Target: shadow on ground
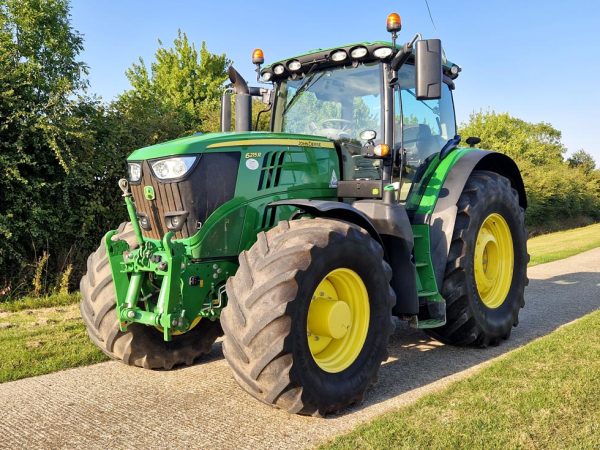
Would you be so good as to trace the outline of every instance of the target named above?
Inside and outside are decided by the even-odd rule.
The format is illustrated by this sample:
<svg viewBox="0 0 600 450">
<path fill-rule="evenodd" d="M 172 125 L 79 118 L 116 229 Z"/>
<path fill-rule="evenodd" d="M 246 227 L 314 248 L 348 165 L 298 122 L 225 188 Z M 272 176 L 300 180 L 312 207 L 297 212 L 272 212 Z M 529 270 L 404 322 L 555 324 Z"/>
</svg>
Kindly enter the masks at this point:
<svg viewBox="0 0 600 450">
<path fill-rule="evenodd" d="M 562 325 L 600 308 L 600 272 L 583 272 L 559 276 L 544 280 L 531 279 L 526 292 L 526 306 L 521 310 L 519 325 L 514 328 L 510 339 L 502 342 L 499 346 L 482 349 L 476 348 L 459 348 L 445 345 L 431 338 L 421 331 L 412 329 L 403 322 L 398 322 L 389 347 L 390 358 L 380 369 L 378 383 L 368 391 L 362 404 L 343 413 L 366 407 L 420 387 L 494 358 L 551 332 Z"/>
<path fill-rule="evenodd" d="M 495 347 L 481 348 L 460 348 L 445 345 L 431 338 L 423 332 L 409 327 L 406 322 L 395 319 L 396 328 L 389 345 L 389 358 L 380 369 L 377 383 L 368 390 L 362 403 L 327 417 L 334 418 L 351 413 L 434 382 L 499 356 L 553 331 L 562 325 L 600 308 L 600 273 L 590 272 L 582 272 L 563 275 L 544 280 L 531 279 L 526 291 L 526 306 L 521 310 L 519 325 L 514 328 L 510 339 Z M 205 364 L 223 358 L 221 342 L 217 342 L 210 355 L 200 363 Z"/>
</svg>

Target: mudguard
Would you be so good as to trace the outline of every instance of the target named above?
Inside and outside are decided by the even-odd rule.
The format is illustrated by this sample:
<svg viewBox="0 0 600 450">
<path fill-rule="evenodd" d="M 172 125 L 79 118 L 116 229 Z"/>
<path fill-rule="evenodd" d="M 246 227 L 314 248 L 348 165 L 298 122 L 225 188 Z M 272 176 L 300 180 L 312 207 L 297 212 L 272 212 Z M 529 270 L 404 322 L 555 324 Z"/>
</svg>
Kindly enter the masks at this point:
<svg viewBox="0 0 600 450">
<path fill-rule="evenodd" d="M 334 201 L 314 200 L 292 199 L 288 200 L 282 200 L 269 203 L 269 207 L 286 206 L 294 206 L 311 215 L 318 217 L 336 219 L 354 223 L 364 229 L 379 243 L 383 246 L 382 240 L 379 234 L 369 219 L 365 214 L 348 204 Z"/>
<path fill-rule="evenodd" d="M 509 157 L 503 154 L 491 151 L 475 150 L 466 153 L 456 161 L 447 175 L 439 191 L 438 199 L 432 211 L 427 214 L 415 215 L 413 223 L 429 224 L 432 254 L 432 260 L 438 286 L 442 286 L 448 256 L 457 213 L 457 202 L 470 175 L 475 170 L 486 170 L 495 172 L 509 179 L 514 189 L 518 192 L 520 205 L 526 210 L 527 202 L 525 188 L 520 172 L 515 162 Z"/>
<path fill-rule="evenodd" d="M 313 200 L 299 200 L 295 199 L 272 202 L 269 206 L 275 207 L 281 205 L 294 206 L 313 216 L 341 220 L 353 223 L 365 229 L 384 248 L 386 260 L 392 268 L 392 279 L 391 284 L 396 296 L 396 304 L 393 310 L 395 315 L 416 315 L 419 310 L 419 302 L 417 294 L 416 275 L 416 269 L 412 258 L 413 244 L 412 228 L 404 206 L 399 204 L 389 204 L 379 200 L 358 200 L 351 205 L 342 202 Z"/>
</svg>

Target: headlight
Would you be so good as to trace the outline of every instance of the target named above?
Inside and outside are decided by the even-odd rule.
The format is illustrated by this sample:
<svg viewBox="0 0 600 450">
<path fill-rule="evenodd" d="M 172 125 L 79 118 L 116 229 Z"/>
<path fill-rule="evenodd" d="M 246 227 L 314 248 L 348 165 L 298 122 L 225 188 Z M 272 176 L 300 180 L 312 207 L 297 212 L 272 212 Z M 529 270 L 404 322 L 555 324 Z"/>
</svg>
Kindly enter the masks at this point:
<svg viewBox="0 0 600 450">
<path fill-rule="evenodd" d="M 276 75 L 280 75 L 284 73 L 285 69 L 283 65 L 281 64 L 279 64 L 273 67 L 273 71 Z"/>
<path fill-rule="evenodd" d="M 128 163 L 129 181 L 134 183 L 140 181 L 141 177 L 141 164 L 139 163 Z"/>
<path fill-rule="evenodd" d="M 151 163 L 152 170 L 155 176 L 162 180 L 179 178 L 185 175 L 192 167 L 196 159 L 194 156 L 189 157 L 177 157 L 159 160 Z"/>
</svg>

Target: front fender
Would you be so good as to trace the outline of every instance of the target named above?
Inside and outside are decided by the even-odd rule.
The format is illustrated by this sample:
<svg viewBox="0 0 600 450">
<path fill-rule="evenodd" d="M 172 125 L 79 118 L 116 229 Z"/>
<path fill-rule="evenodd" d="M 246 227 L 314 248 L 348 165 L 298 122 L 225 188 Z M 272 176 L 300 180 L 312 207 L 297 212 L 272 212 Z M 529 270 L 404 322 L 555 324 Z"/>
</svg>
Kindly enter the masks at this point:
<svg viewBox="0 0 600 450">
<path fill-rule="evenodd" d="M 279 205 L 294 206 L 316 217 L 322 217 L 354 223 L 367 231 L 384 249 L 386 261 L 390 264 L 392 271 L 391 285 L 396 295 L 396 304 L 393 310 L 394 315 L 402 316 L 418 314 L 419 306 L 416 281 L 417 277 L 416 270 L 412 257 L 413 247 L 413 240 L 412 229 L 404 206 L 396 203 L 388 205 L 380 200 L 363 200 L 355 202 L 351 205 L 342 202 L 313 200 L 296 200 L 292 199 L 274 202 L 269 205 L 275 207 Z"/>
<path fill-rule="evenodd" d="M 283 206 L 294 206 L 314 216 L 342 220 L 348 222 L 354 223 L 364 229 L 379 243 L 384 247 L 381 237 L 367 216 L 363 213 L 350 205 L 342 202 L 318 200 L 289 199 L 273 202 L 269 204 L 270 207 Z"/>
</svg>

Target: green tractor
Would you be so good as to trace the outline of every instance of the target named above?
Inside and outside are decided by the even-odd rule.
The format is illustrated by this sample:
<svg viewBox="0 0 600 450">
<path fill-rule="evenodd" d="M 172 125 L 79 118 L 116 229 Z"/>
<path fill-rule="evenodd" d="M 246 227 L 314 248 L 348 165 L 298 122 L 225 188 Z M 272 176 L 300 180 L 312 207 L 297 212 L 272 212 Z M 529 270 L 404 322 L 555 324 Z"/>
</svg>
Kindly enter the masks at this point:
<svg viewBox="0 0 600 450">
<path fill-rule="evenodd" d="M 223 352 L 239 384 L 258 400 L 293 413 L 321 415 L 341 409 L 360 400 L 386 358 L 395 316 L 446 344 L 483 347 L 507 340 L 524 304 L 527 257 L 524 218 L 526 195 L 518 166 L 506 155 L 474 148 L 480 140 L 471 136 L 463 148 L 456 130 L 452 91 L 461 68 L 446 59 L 439 40 L 416 37 L 404 45 L 395 45 L 400 18 L 391 13 L 386 24 L 392 41 L 361 43 L 313 51 L 264 67 L 261 49 L 252 54 L 259 78 L 268 88 L 250 87 L 232 67 L 229 71 L 232 84 L 223 95 L 222 133 L 198 134 L 134 151 L 128 158 L 129 178 L 120 182 L 130 221 L 105 235 L 99 249 L 88 258 L 87 272 L 81 282 L 81 312 L 92 341 L 111 358 L 149 369 L 167 369 L 192 362 L 211 351 L 214 341 L 223 334 Z M 259 95 L 271 111 L 270 132 L 251 132 L 251 99 Z M 235 95 L 235 132 L 231 132 L 231 95 Z"/>
</svg>

